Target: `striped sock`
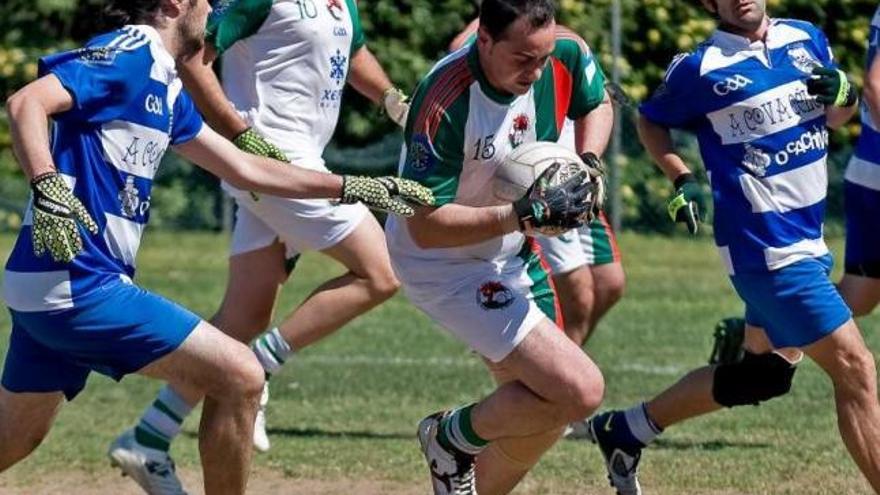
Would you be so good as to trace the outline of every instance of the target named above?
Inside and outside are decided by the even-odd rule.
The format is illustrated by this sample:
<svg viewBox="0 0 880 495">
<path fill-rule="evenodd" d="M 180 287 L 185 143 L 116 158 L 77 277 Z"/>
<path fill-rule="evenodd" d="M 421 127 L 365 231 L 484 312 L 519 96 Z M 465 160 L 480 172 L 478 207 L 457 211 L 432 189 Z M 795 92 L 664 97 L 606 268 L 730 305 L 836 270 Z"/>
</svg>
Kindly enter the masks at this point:
<svg viewBox="0 0 880 495">
<path fill-rule="evenodd" d="M 170 386 L 166 385 L 160 391 L 155 401 L 144 412 L 139 422 L 135 428 L 135 439 L 137 443 L 145 447 L 165 451 L 169 451 L 170 443 L 180 431 L 183 420 L 192 411 L 193 407 L 187 403 Z"/>
<path fill-rule="evenodd" d="M 281 335 L 279 329 L 276 327 L 260 336 L 252 343 L 251 347 L 256 356 L 266 372 L 267 377 L 277 372 L 288 358 L 292 355 L 294 351 Z"/>
<path fill-rule="evenodd" d="M 471 420 L 471 415 L 474 404 L 456 409 L 442 419 L 438 433 L 438 440 L 443 447 L 456 449 L 461 452 L 472 455 L 476 455 L 484 449 L 489 442 L 481 437 L 474 431 Z"/>
</svg>

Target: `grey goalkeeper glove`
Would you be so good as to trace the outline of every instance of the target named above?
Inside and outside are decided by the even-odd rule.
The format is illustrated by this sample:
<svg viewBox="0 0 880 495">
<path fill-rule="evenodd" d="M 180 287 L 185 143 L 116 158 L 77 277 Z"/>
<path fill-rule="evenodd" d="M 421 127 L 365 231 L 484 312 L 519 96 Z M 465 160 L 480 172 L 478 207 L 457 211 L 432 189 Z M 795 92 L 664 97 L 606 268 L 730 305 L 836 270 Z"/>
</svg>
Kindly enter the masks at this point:
<svg viewBox="0 0 880 495">
<path fill-rule="evenodd" d="M 592 195 L 592 207 L 590 221 L 598 217 L 604 206 L 606 199 L 606 167 L 604 163 L 595 153 L 587 151 L 579 155 L 584 164 L 586 165 L 591 179 L 590 182 L 595 183 L 596 185 Z"/>
<path fill-rule="evenodd" d="M 512 204 L 518 218 L 521 231 L 527 235 L 538 233 L 551 236 L 558 235 L 564 231 L 582 226 L 588 219 L 592 206 L 589 198 L 596 186 L 587 181 L 587 172 L 581 171 L 557 185 L 551 185 L 554 177 L 560 169 L 561 163 L 554 163 L 541 174 L 527 192 L 525 196 Z"/>
<path fill-rule="evenodd" d="M 400 90 L 396 88 L 388 88 L 383 95 L 383 106 L 389 118 L 402 128 L 405 126 L 410 106 L 408 97 Z"/>
<path fill-rule="evenodd" d="M 343 189 L 340 203 L 350 203 L 361 202 L 372 209 L 391 213 L 402 216 L 412 216 L 414 212 L 414 206 L 432 206 L 434 202 L 434 197 L 431 190 L 412 180 L 389 176 L 376 178 L 346 175 L 343 179 Z"/>
<path fill-rule="evenodd" d="M 82 240 L 77 224 L 81 223 L 92 234 L 98 234 L 98 226 L 84 206 L 72 193 L 69 187 L 55 171 L 36 176 L 31 182 L 33 197 L 33 214 L 32 237 L 35 256 L 42 257 L 47 250 L 55 261 L 69 263 L 83 249 Z"/>
</svg>

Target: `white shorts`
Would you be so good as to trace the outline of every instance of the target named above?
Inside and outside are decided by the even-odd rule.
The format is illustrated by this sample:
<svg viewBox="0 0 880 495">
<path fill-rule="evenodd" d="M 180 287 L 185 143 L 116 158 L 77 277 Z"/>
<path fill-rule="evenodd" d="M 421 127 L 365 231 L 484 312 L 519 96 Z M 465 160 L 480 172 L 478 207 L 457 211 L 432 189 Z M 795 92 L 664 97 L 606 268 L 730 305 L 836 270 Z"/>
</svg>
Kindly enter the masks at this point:
<svg viewBox="0 0 880 495">
<path fill-rule="evenodd" d="M 493 362 L 500 362 L 514 349 L 543 318 L 549 318 L 562 328 L 561 314 L 546 266 L 539 257 L 539 250 L 535 247 L 500 267 L 494 263 L 477 260 L 465 263 L 458 261 L 449 264 L 446 277 L 429 290 L 407 286 L 405 273 L 399 273 L 399 266 L 394 266 L 402 282 L 404 291 L 411 302 L 443 327 L 484 357 Z"/>
<path fill-rule="evenodd" d="M 362 203 L 340 204 L 326 199 L 298 200 L 261 194 L 256 201 L 251 193 L 234 188 L 224 183 L 223 188 L 236 202 L 238 207 L 230 251 L 231 256 L 264 248 L 279 240 L 285 245 L 287 259 L 291 258 L 305 251 L 327 249 L 337 244 L 353 232 L 369 212 Z M 312 160 L 293 159 L 311 169 L 327 171 L 320 157 Z"/>
<path fill-rule="evenodd" d="M 556 237 L 537 237 L 549 265 L 551 273 L 557 275 L 567 273 L 586 265 L 593 266 L 620 262 L 620 252 L 617 245 L 616 237 L 603 213 L 589 224 Z"/>
</svg>

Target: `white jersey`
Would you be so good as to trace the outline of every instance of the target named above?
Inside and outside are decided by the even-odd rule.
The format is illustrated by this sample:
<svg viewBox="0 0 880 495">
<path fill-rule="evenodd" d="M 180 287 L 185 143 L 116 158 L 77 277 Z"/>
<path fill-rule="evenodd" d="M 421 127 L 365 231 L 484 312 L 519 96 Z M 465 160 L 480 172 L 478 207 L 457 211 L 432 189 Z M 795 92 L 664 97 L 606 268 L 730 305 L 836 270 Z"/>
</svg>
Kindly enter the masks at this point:
<svg viewBox="0 0 880 495">
<path fill-rule="evenodd" d="M 222 56 L 223 85 L 227 96 L 234 106 L 257 131 L 279 147 L 294 161 L 320 156 L 334 133 L 352 55 L 365 44 L 355 0 L 225 0 L 216 3 L 208 27 L 208 40 Z M 303 165 L 314 168 L 312 160 Z"/>
<path fill-rule="evenodd" d="M 490 86 L 481 70 L 477 48 L 472 43 L 446 57 L 421 81 L 415 92 L 405 131 L 404 151 L 401 162 L 401 175 L 430 187 L 434 193 L 437 206 L 453 203 L 476 207 L 502 204 L 491 194 L 491 180 L 497 167 L 515 147 L 528 142 L 558 140 L 566 118 L 576 119 L 585 115 L 604 100 L 604 75 L 583 40 L 567 30 L 559 28 L 556 47 L 541 76 L 524 95 L 503 95 Z M 499 271 L 530 256 L 521 233 L 515 232 L 476 244 L 446 249 L 422 249 L 415 244 L 408 233 L 405 220 L 390 217 L 386 225 L 388 244 L 399 277 L 410 294 L 422 287 L 429 291 L 441 281 L 451 276 L 450 266 L 482 261 L 494 263 Z"/>
</svg>

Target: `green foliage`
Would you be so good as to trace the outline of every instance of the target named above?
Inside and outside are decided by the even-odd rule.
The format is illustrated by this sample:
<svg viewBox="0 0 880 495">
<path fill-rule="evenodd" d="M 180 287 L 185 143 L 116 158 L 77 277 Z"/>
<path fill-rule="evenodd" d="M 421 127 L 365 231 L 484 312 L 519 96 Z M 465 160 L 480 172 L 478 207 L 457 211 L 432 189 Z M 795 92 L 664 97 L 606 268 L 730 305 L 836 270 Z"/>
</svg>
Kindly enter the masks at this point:
<svg viewBox="0 0 880 495">
<path fill-rule="evenodd" d="M 445 52 L 449 41 L 478 13 L 472 0 L 379 0 L 360 2 L 362 20 L 369 45 L 395 84 L 410 94 L 418 81 Z M 44 53 L 76 47 L 100 29 L 102 0 L 8 0 L 0 4 L 0 97 L 6 97 L 36 75 L 38 57 Z M 715 21 L 697 0 L 621 0 L 623 27 L 621 71 L 623 88 L 636 103 L 646 98 L 661 80 L 667 64 L 677 52 L 690 50 L 714 29 Z M 768 0 L 768 9 L 773 16 L 806 19 L 822 27 L 832 43 L 838 61 L 861 88 L 869 22 L 877 2 L 873 0 Z M 622 127 L 625 157 L 621 160 L 624 225 L 640 229 L 670 232 L 676 230 L 664 217 L 663 206 L 672 187 L 652 165 L 639 144 L 634 127 L 634 111 L 626 109 Z M 169 186 L 167 190 L 156 191 L 153 221 L 168 226 L 217 226 L 216 183 L 192 166 L 181 164 L 163 167 L 158 187 Z M 389 146 L 398 136 L 396 126 L 378 111 L 378 107 L 349 88 L 334 143 L 343 153 L 328 152 L 328 163 L 334 164 L 333 156 L 347 156 L 340 164 L 351 165 L 365 157 L 354 150 L 372 142 L 383 154 L 375 158 L 370 174 L 391 172 L 398 154 L 387 152 Z M 607 73 L 611 75 L 611 0 L 559 0 L 560 21 L 583 35 L 598 55 Z M 11 155 L 8 128 L 5 118 L 0 118 L 0 211 L 9 211 L 7 203 L 22 204 L 27 189 Z M 829 211 L 832 218 L 839 218 L 842 208 L 839 179 L 859 127 L 856 119 L 832 136 Z M 683 139 L 693 164 L 699 163 L 692 140 Z M 3 214 L 0 218 L 0 229 L 10 225 Z"/>
</svg>

